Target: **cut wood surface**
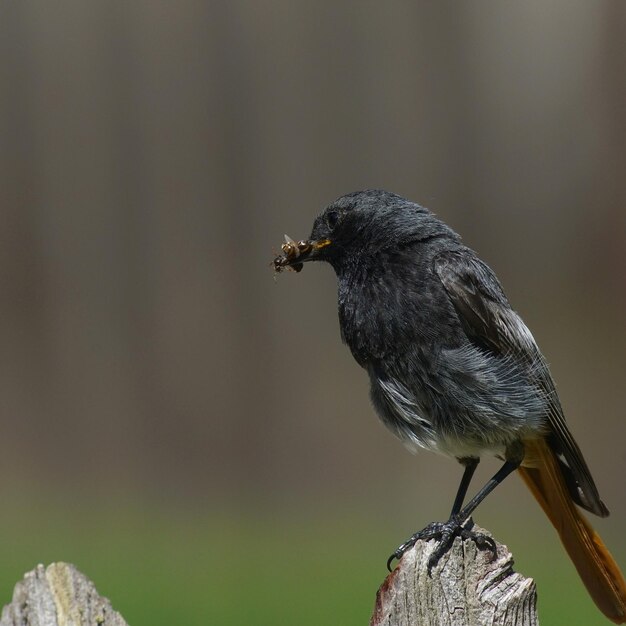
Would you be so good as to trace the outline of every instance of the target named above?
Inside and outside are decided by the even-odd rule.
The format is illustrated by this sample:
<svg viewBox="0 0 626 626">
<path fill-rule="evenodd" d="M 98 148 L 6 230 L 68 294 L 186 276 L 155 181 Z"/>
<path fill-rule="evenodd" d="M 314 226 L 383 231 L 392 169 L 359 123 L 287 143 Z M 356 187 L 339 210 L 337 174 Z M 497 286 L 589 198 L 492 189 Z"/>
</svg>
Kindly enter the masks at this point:
<svg viewBox="0 0 626 626">
<path fill-rule="evenodd" d="M 128 626 L 120 614 L 113 610 L 109 600 L 100 596 L 92 582 L 72 565 L 60 562 L 47 566 L 39 565 L 24 576 L 23 580 L 17 583 L 14 590 L 12 602 L 4 607 L 0 620 L 0 626 Z"/>
<path fill-rule="evenodd" d="M 489 549 L 479 549 L 473 541 L 456 538 L 451 548 L 428 575 L 427 564 L 430 555 L 436 546 L 436 541 L 420 541 L 410 550 L 406 552 L 396 568 L 386 579 L 378 591 L 375 607 L 370 626 L 539 626 L 536 611 L 536 587 L 534 581 L 513 571 L 513 556 L 504 545 L 497 543 L 497 557 Z M 490 536 L 487 531 L 474 527 L 478 531 Z"/>
</svg>

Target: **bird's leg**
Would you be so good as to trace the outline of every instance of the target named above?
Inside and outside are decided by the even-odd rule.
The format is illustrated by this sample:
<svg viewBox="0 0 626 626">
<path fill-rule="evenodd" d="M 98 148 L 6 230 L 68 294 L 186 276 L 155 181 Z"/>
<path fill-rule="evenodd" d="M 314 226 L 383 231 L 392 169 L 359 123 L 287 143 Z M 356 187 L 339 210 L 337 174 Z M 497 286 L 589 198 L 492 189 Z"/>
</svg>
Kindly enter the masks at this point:
<svg viewBox="0 0 626 626">
<path fill-rule="evenodd" d="M 450 547 L 456 536 L 460 536 L 463 540 L 471 539 L 480 547 L 489 547 L 495 554 L 496 550 L 495 542 L 489 537 L 483 534 L 472 531 L 473 523 L 470 518 L 473 512 L 489 493 L 520 465 L 524 455 L 523 444 L 513 444 L 507 448 L 505 462 L 498 471 L 460 511 L 453 513 L 447 522 L 433 522 L 400 545 L 387 561 L 387 568 L 391 571 L 391 563 L 394 559 L 398 559 L 419 540 L 438 539 L 438 545 L 429 558 L 428 567 L 429 573 Z M 471 470 L 467 466 L 455 501 L 455 508 L 459 500 L 463 499 L 460 495 L 465 482 L 470 480 L 475 467 Z"/>
<path fill-rule="evenodd" d="M 476 457 L 465 457 L 457 459 L 465 468 L 461 481 L 459 485 L 450 516 L 451 517 L 459 513 L 460 511 L 472 478 L 479 463 L 480 459 Z"/>
</svg>

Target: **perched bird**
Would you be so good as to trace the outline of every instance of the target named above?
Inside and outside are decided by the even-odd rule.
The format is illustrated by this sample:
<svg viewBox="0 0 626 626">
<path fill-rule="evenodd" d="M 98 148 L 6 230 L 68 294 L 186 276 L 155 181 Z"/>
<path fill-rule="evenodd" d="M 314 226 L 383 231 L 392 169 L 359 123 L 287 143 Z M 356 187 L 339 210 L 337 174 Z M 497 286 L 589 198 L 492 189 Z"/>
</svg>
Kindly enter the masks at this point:
<svg viewBox="0 0 626 626">
<path fill-rule="evenodd" d="M 472 531 L 471 515 L 480 502 L 508 475 L 517 469 L 556 529 L 583 582 L 600 610 L 615 623 L 626 623 L 626 581 L 608 550 L 577 507 L 602 517 L 609 515 L 579 448 L 569 430 L 546 362 L 522 318 L 512 309 L 493 271 L 470 249 L 463 244 L 459 235 L 424 207 L 384 190 L 368 190 L 346 194 L 327 207 L 314 223 L 310 239 L 296 243 L 288 238 L 274 264 L 276 271 L 291 267 L 299 271 L 306 261 L 327 261 L 335 270 L 338 282 L 338 307 L 342 337 L 359 365 L 369 374 L 372 403 L 385 425 L 407 444 L 455 457 L 465 469 L 448 522 L 432 523 L 400 546 L 390 557 L 388 565 L 421 538 L 436 538 L 440 542 L 429 564 L 433 566 L 458 534 L 488 545 L 490 540 Z M 504 461 L 499 471 L 463 506 L 471 478 L 483 454 L 492 454 Z"/>
</svg>

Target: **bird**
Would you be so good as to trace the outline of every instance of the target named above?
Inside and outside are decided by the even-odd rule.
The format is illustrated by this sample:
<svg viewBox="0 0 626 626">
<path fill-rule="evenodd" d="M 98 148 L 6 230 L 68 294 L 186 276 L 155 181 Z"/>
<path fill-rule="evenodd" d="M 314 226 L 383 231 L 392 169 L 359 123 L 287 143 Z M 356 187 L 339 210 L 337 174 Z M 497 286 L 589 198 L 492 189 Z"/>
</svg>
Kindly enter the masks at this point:
<svg viewBox="0 0 626 626">
<path fill-rule="evenodd" d="M 619 567 L 580 509 L 604 518 L 609 515 L 581 451 L 569 429 L 548 365 L 529 329 L 512 308 L 493 270 L 463 243 L 459 235 L 427 208 L 389 191 L 372 189 L 345 194 L 326 207 L 314 222 L 310 238 L 297 243 L 288 237 L 273 265 L 277 273 L 287 269 L 301 270 L 305 262 L 320 261 L 329 263 L 337 274 L 338 310 L 342 340 L 369 377 L 371 402 L 383 423 L 409 447 L 427 449 L 456 459 L 464 469 L 448 521 L 431 523 L 399 546 L 389 558 L 387 568 L 420 539 L 435 539 L 439 542 L 429 562 L 429 572 L 457 535 L 493 549 L 492 539 L 472 530 L 472 514 L 485 497 L 509 475 L 516 470 L 551 521 L 596 606 L 615 624 L 626 623 L 626 583 Z M 499 471 L 465 504 L 468 487 L 482 456 L 491 455 L 503 461 Z"/>
</svg>

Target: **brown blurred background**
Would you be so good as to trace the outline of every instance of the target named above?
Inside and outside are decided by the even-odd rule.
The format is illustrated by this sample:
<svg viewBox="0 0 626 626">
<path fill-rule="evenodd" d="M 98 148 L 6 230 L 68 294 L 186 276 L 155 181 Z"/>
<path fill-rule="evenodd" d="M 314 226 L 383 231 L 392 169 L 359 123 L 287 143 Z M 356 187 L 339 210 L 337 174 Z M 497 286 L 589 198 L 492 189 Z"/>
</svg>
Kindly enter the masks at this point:
<svg viewBox="0 0 626 626">
<path fill-rule="evenodd" d="M 614 1 L 438 2 L 164 1 L 3 0 L 0 13 L 0 495 L 14 517 L 17 537 L 34 506 L 43 519 L 71 503 L 73 511 L 150 510 L 139 526 L 190 515 L 253 526 L 262 518 L 279 531 L 284 519 L 296 519 L 301 550 L 316 522 L 345 538 L 365 524 L 379 540 L 374 580 L 381 581 L 386 553 L 419 526 L 446 515 L 461 473 L 454 463 L 427 453 L 413 457 L 380 426 L 367 400 L 367 381 L 339 340 L 334 277 L 328 266 L 273 278 L 268 264 L 286 232 L 296 239 L 308 235 L 314 216 L 338 195 L 361 188 L 385 187 L 426 205 L 457 229 L 497 272 L 515 308 L 523 315 L 551 364 L 567 414 L 613 516 L 597 525 L 626 565 L 624 476 L 626 419 L 626 4 Z M 529 527 L 554 543 L 557 539 L 515 477 L 480 509 L 477 519 L 515 549 Z M 37 532 L 42 546 L 49 546 L 59 535 L 46 536 L 45 523 Z M 81 554 L 97 570 L 99 561 L 85 547 Z M 22 575 L 17 564 L 6 581 Z M 373 601 L 375 586 L 361 591 Z M 496 467 L 486 462 L 481 479 Z M 224 612 L 224 624 L 238 621 Z"/>
</svg>

